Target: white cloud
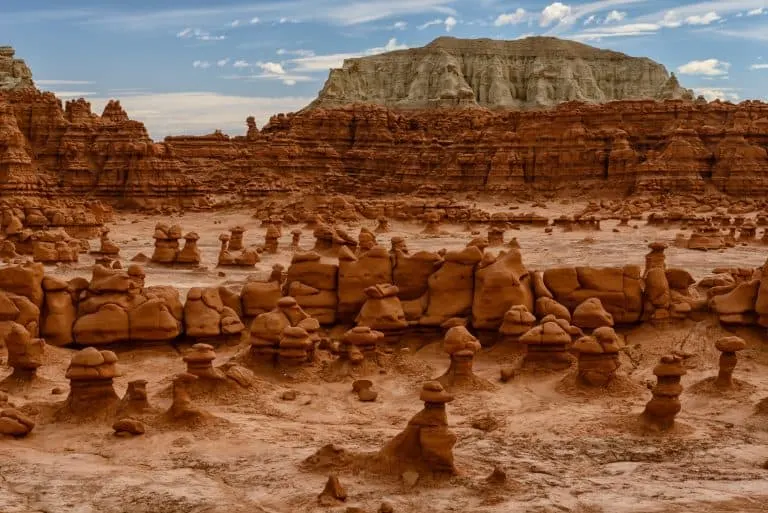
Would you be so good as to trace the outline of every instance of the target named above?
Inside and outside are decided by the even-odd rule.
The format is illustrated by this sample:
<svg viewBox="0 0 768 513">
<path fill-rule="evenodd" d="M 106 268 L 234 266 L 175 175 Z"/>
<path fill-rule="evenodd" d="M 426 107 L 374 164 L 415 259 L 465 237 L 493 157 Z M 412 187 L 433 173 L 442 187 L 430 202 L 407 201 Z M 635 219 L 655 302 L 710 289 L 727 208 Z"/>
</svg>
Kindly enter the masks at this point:
<svg viewBox="0 0 768 513">
<path fill-rule="evenodd" d="M 621 12 L 616 10 L 612 10 L 606 17 L 604 22 L 607 23 L 614 22 L 618 22 L 623 21 L 627 14 L 626 12 Z"/>
<path fill-rule="evenodd" d="M 768 69 L 768 64 L 752 64 L 749 69 L 752 70 L 761 70 Z"/>
<path fill-rule="evenodd" d="M 730 67 L 730 63 L 721 61 L 713 58 L 699 61 L 695 60 L 678 67 L 678 72 L 682 74 L 691 75 L 716 76 L 723 76 L 728 74 L 728 70 Z"/>
<path fill-rule="evenodd" d="M 240 24 L 241 23 L 240 20 L 235 20 L 230 23 L 230 26 L 234 28 L 234 27 L 238 27 Z"/>
<path fill-rule="evenodd" d="M 393 29 L 400 30 L 405 30 L 407 27 L 408 23 L 404 21 L 397 21 L 399 22 L 395 22 L 392 26 Z"/>
<path fill-rule="evenodd" d="M 249 23 L 252 24 L 257 24 L 261 21 L 259 17 L 254 17 L 250 19 Z"/>
<path fill-rule="evenodd" d="M 753 16 L 762 15 L 765 11 L 764 7 L 761 7 L 754 9 L 747 12 L 747 16 Z"/>
<path fill-rule="evenodd" d="M 703 96 L 709 101 L 717 99 L 728 101 L 737 101 L 741 98 L 738 93 L 734 92 L 737 89 L 729 88 L 694 88 L 695 94 Z"/>
<path fill-rule="evenodd" d="M 585 26 L 590 25 L 596 21 L 596 16 L 594 15 L 590 15 L 583 23 Z"/>
<path fill-rule="evenodd" d="M 715 11 L 710 11 L 702 16 L 698 15 L 690 16 L 686 19 L 686 23 L 690 25 L 708 25 L 713 22 L 722 19 Z"/>
<path fill-rule="evenodd" d="M 216 36 L 212 35 L 209 32 L 198 29 L 186 28 L 176 34 L 176 37 L 182 39 L 190 39 L 192 38 L 203 41 L 214 41 L 223 40 L 227 37 L 223 35 Z"/>
<path fill-rule="evenodd" d="M 418 30 L 423 30 L 431 26 L 439 25 L 443 23 L 444 21 L 443 19 L 437 18 L 439 19 L 434 19 L 427 22 L 423 24 L 418 26 Z"/>
<path fill-rule="evenodd" d="M 545 28 L 555 22 L 561 22 L 571 15 L 572 10 L 570 6 L 560 2 L 556 2 L 549 5 L 542 10 L 539 25 Z"/>
<path fill-rule="evenodd" d="M 517 24 L 523 22 L 526 18 L 527 13 L 525 9 L 519 7 L 514 13 L 506 14 L 502 14 L 498 16 L 494 22 L 494 25 L 498 27 L 501 26 L 513 24 Z"/>
<path fill-rule="evenodd" d="M 265 72 L 272 74 L 281 75 L 285 75 L 286 73 L 285 69 L 283 68 L 282 64 L 273 62 L 260 62 L 256 64 Z"/>
<path fill-rule="evenodd" d="M 94 92 L 70 91 L 52 91 L 56 96 L 65 99 L 71 99 L 84 98 L 98 94 Z"/>
<path fill-rule="evenodd" d="M 223 67 L 227 65 L 229 63 L 230 59 L 229 58 L 225 58 L 217 61 L 217 63 L 216 63 L 218 67 Z"/>
<path fill-rule="evenodd" d="M 379 54 L 391 51 L 407 49 L 409 45 L 397 43 L 396 38 L 391 38 L 385 46 L 368 49 L 361 53 L 344 53 L 325 55 L 316 55 L 296 58 L 289 62 L 295 66 L 291 71 L 294 72 L 327 72 L 329 69 L 342 68 L 344 60 L 354 58 Z"/>
<path fill-rule="evenodd" d="M 408 46 L 405 44 L 401 44 L 397 42 L 396 38 L 392 38 L 388 40 L 386 45 L 382 47 L 377 47 L 366 50 L 365 55 L 374 55 L 388 52 L 392 51 L 408 49 Z"/>
<path fill-rule="evenodd" d="M 247 61 L 243 60 L 238 60 L 233 63 L 233 67 L 238 68 L 247 68 L 251 66 Z"/>
<path fill-rule="evenodd" d="M 591 29 L 587 29 L 580 33 L 570 36 L 575 39 L 580 40 L 599 40 L 604 38 L 642 36 L 655 34 L 661 27 L 657 24 L 645 23 L 630 24 L 607 27 L 603 26 Z"/>
<path fill-rule="evenodd" d="M 304 49 L 289 50 L 281 48 L 276 51 L 277 55 L 293 55 L 301 57 L 310 57 L 315 55 L 315 51 Z"/>
<path fill-rule="evenodd" d="M 287 85 L 294 85 L 299 82 L 309 82 L 317 80 L 311 76 L 295 74 L 282 74 L 269 72 L 265 72 L 256 74 L 249 74 L 227 75 L 220 76 L 219 78 L 227 80 L 253 81 L 260 80 L 279 80 Z"/>
<path fill-rule="evenodd" d="M 206 61 L 199 60 L 195 60 L 192 64 L 194 68 L 206 69 L 210 67 L 210 62 Z"/>
<path fill-rule="evenodd" d="M 314 99 L 309 97 L 261 97 L 231 96 L 210 92 L 188 92 L 184 93 L 150 93 L 131 96 L 121 99 L 121 104 L 133 119 L 144 122 L 152 137 L 158 140 L 168 135 L 197 134 L 206 134 L 218 129 L 234 135 L 242 134 L 246 131 L 245 118 L 251 114 L 255 117 L 259 126 L 265 125 L 271 115 L 282 112 L 291 112 L 301 109 Z M 102 111 L 109 98 L 91 98 L 92 109 L 96 112 Z"/>
<path fill-rule="evenodd" d="M 683 23 L 678 14 L 675 10 L 670 10 L 665 13 L 662 19 L 659 23 L 661 26 L 669 28 L 675 28 L 680 27 Z"/>
<path fill-rule="evenodd" d="M 33 80 L 38 85 L 85 85 L 94 84 L 94 81 L 70 80 L 48 80 L 42 79 L 44 80 Z"/>
<path fill-rule="evenodd" d="M 224 24 L 236 16 L 249 16 L 294 19 L 328 22 L 337 25 L 354 25 L 380 20 L 427 13 L 438 13 L 444 16 L 456 16 L 457 12 L 452 6 L 459 0 L 260 0 L 247 3 L 240 2 L 188 8 L 122 9 L 105 7 L 32 10 L 3 13 L 0 24 L 37 23 L 42 19 L 61 21 L 72 21 L 109 30 L 127 30 L 144 31 L 160 29 L 173 30 L 182 23 L 199 24 L 215 22 Z"/>
<path fill-rule="evenodd" d="M 440 18 L 431 20 L 417 27 L 419 30 L 423 30 L 432 26 L 440 25 L 444 25 L 446 32 L 450 32 L 459 22 L 452 16 L 448 16 L 447 18 L 443 19 Z"/>
</svg>

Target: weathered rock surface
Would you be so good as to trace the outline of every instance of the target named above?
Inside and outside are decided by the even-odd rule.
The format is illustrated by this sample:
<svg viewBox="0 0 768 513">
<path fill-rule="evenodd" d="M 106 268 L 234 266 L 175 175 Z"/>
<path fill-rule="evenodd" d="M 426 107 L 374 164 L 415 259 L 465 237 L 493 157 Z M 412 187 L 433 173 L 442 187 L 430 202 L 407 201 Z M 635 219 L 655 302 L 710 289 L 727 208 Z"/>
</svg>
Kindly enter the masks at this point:
<svg viewBox="0 0 768 513">
<path fill-rule="evenodd" d="M 481 106 L 491 108 L 536 108 L 549 107 L 565 101 L 580 101 L 600 103 L 615 100 L 638 99 L 693 99 L 693 93 L 681 87 L 674 75 L 670 76 L 664 66 L 646 58 L 635 58 L 617 52 L 595 48 L 581 43 L 549 37 L 533 37 L 510 41 L 441 37 L 422 48 L 416 48 L 345 60 L 342 69 L 333 69 L 320 95 L 309 107 L 327 107 L 359 102 L 372 103 L 400 108 L 418 108 L 456 106 Z"/>
<path fill-rule="evenodd" d="M 0 91 L 5 90 L 19 90 L 23 89 L 34 88 L 31 71 L 22 59 L 15 59 L 15 51 L 12 47 L 6 46 L 0 46 Z"/>
</svg>

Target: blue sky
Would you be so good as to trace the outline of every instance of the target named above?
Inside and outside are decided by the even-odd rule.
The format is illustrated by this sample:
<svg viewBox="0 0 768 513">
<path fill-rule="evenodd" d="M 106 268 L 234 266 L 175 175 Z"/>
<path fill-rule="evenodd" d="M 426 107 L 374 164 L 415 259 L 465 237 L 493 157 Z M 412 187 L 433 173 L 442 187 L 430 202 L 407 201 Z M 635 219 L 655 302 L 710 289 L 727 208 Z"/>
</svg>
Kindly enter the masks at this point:
<svg viewBox="0 0 768 513">
<path fill-rule="evenodd" d="M 218 128 L 233 135 L 245 133 L 245 117 L 253 114 L 261 127 L 272 113 L 296 110 L 310 102 L 322 87 L 330 67 L 339 67 L 345 58 L 422 45 L 442 35 L 512 39 L 533 35 L 549 35 L 572 39 L 637 56 L 648 56 L 676 72 L 683 84 L 712 99 L 767 99 L 768 86 L 768 0 L 725 0 L 690 2 L 668 0 L 526 1 L 494 0 L 239 0 L 167 0 L 0 0 L 0 44 L 11 44 L 31 68 L 39 88 L 56 92 L 63 99 L 84 96 L 99 114 L 108 98 L 119 98 L 132 118 L 144 121 L 154 138 L 183 133 L 209 133 Z"/>
</svg>

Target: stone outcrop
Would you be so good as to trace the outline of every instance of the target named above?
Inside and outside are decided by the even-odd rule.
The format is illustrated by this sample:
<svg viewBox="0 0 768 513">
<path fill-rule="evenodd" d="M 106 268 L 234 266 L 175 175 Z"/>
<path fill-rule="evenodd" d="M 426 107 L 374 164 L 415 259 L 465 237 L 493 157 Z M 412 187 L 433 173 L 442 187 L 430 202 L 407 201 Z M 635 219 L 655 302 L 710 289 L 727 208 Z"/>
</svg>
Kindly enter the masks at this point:
<svg viewBox="0 0 768 513">
<path fill-rule="evenodd" d="M 54 286 L 60 290 L 56 314 L 60 317 L 55 321 L 44 320 L 44 325 L 53 327 L 50 332 L 62 343 L 71 337 L 67 331 L 70 309 L 68 301 L 72 301 L 78 315 L 71 329 L 73 340 L 79 344 L 100 345 L 126 341 L 171 341 L 181 334 L 184 307 L 181 303 L 178 290 L 168 286 L 144 287 L 144 270 L 135 264 L 125 270 L 111 270 L 96 264 L 90 281 L 77 297 L 68 293 L 72 288 L 62 289 L 60 284 Z"/>
<path fill-rule="evenodd" d="M 680 383 L 682 377 L 686 372 L 680 357 L 669 355 L 662 357 L 659 364 L 652 370 L 658 381 L 652 390 L 653 397 L 647 404 L 641 418 L 644 425 L 655 431 L 666 431 L 674 427 L 674 418 L 680 411 L 682 407 L 678 397 L 684 389 Z"/>
<path fill-rule="evenodd" d="M 171 203 L 186 206 L 205 205 L 204 193 L 196 181 L 183 173 L 183 164 L 166 144 L 157 144 L 152 141 L 142 123 L 130 120 L 118 101 L 109 101 L 101 116 L 92 113 L 90 104 L 82 99 L 67 101 L 64 105 L 53 93 L 36 91 L 29 76 L 13 82 L 28 86 L 3 91 L 9 77 L 2 72 L 8 59 L 0 55 L 0 170 L 9 165 L 10 179 L 2 175 L 0 192 L 18 195 L 53 195 L 68 197 L 89 196 L 112 200 L 124 206 L 150 206 Z M 15 64 L 17 72 L 27 76 L 26 67 Z"/>
<path fill-rule="evenodd" d="M 11 90 L 34 89 L 34 84 L 32 78 L 32 73 L 23 60 L 15 58 L 15 50 L 9 46 L 0 46 L 0 91 L 7 90 Z"/>
<path fill-rule="evenodd" d="M 601 305 L 616 323 L 629 323 L 639 321 L 642 311 L 643 301 L 641 276 L 639 266 L 633 265 L 627 265 L 622 268 L 618 267 L 610 268 L 577 267 L 548 269 L 543 274 L 543 282 L 557 301 L 572 311 L 586 300 L 593 298 L 600 300 Z"/>
<path fill-rule="evenodd" d="M 737 352 L 746 348 L 746 342 L 739 337 L 733 336 L 720 338 L 716 342 L 716 347 L 721 353 L 719 360 L 719 370 L 718 375 L 714 382 L 715 386 L 724 389 L 733 388 L 734 386 L 732 375 L 737 363 Z"/>
<path fill-rule="evenodd" d="M 582 337 L 574 343 L 573 348 L 578 354 L 578 376 L 581 382 L 590 386 L 605 386 L 613 380 L 619 367 L 619 346 L 618 337 L 611 327 L 600 327 L 593 332 L 592 336 Z"/>
<path fill-rule="evenodd" d="M 548 37 L 532 37 L 511 41 L 483 39 L 469 40 L 440 37 L 424 47 L 416 48 L 345 60 L 342 69 L 332 69 L 323 90 L 309 108 L 336 106 L 360 102 L 373 103 L 399 108 L 416 108 L 470 106 L 517 109 L 550 107 L 562 102 L 577 101 L 601 103 L 614 100 L 641 99 L 693 99 L 693 92 L 681 87 L 674 75 L 670 76 L 664 66 L 646 58 L 634 58 L 617 52 L 595 48 L 581 43 Z"/>
<path fill-rule="evenodd" d="M 113 387 L 113 378 L 117 376 L 116 364 L 118 359 L 113 351 L 100 351 L 92 347 L 88 347 L 74 354 L 66 373 L 66 378 L 70 380 L 70 391 L 66 404 L 66 408 L 70 413 L 78 415 L 92 415 L 111 411 L 117 406 L 119 399 Z"/>
<path fill-rule="evenodd" d="M 424 409 L 413 417 L 404 430 L 384 446 L 378 454 L 378 458 L 387 470 L 399 474 L 405 471 L 414 471 L 420 473 L 443 473 L 452 474 L 456 472 L 452 450 L 457 440 L 456 435 L 449 430 L 445 404 L 454 399 L 452 395 L 446 392 L 439 382 L 431 381 L 424 384 L 419 398 L 424 402 Z"/>
</svg>

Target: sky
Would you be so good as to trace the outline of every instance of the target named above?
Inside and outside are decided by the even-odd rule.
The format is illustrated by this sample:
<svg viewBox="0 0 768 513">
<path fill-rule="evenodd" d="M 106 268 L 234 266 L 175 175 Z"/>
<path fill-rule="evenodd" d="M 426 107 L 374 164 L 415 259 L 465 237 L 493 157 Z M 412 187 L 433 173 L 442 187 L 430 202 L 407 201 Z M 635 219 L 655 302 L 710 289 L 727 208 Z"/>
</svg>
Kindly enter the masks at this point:
<svg viewBox="0 0 768 513">
<path fill-rule="evenodd" d="M 297 111 L 314 99 L 324 83 L 330 68 L 341 67 L 343 59 L 424 45 L 438 37 L 516 39 L 533 35 L 547 35 L 570 39 L 658 61 L 677 74 L 682 84 L 709 98 L 735 101 L 768 98 L 768 0 L 716 0 L 693 2 L 669 0 L 520 1 L 500 0 L 165 0 L 0 0 L 0 45 L 11 44 L 31 68 L 38 88 L 55 92 L 62 100 L 85 97 L 98 114 L 110 98 L 120 99 L 130 117 L 144 122 L 155 140 L 174 134 L 206 134 L 218 129 L 235 136 L 246 133 L 245 118 L 252 114 L 260 127 L 275 113 Z"/>
</svg>

